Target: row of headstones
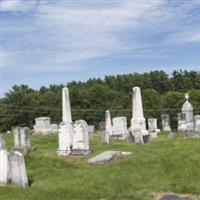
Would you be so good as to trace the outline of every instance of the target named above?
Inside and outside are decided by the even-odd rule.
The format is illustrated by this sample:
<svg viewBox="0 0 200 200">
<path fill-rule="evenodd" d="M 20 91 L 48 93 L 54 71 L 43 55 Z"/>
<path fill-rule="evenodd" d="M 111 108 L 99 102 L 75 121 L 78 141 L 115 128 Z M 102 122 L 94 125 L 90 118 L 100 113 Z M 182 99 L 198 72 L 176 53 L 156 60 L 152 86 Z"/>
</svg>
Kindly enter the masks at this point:
<svg viewBox="0 0 200 200">
<path fill-rule="evenodd" d="M 23 153 L 22 153 L 14 148 L 11 152 L 8 152 L 5 146 L 5 141 L 3 135 L 4 134 L 0 134 L 0 185 L 6 185 L 10 184 L 18 186 L 24 187 L 28 186 L 28 182 L 25 164 L 24 159 L 24 155 L 22 154 L 26 151 L 23 150 Z M 18 133 L 23 137 L 21 137 L 20 142 L 17 147 L 19 148 L 27 148 L 23 145 L 27 142 L 24 143 L 24 139 L 23 135 L 24 135 L 23 131 L 21 131 L 22 134 Z M 17 137 L 18 136 L 14 136 L 15 140 Z M 29 141 L 28 144 L 30 144 Z"/>
</svg>

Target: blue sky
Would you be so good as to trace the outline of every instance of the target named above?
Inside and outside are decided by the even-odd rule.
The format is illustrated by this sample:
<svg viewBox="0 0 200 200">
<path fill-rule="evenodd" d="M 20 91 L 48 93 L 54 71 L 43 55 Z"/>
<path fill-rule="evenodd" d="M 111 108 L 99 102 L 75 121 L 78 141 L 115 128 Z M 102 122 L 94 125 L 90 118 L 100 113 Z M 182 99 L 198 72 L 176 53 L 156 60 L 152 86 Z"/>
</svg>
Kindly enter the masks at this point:
<svg viewBox="0 0 200 200">
<path fill-rule="evenodd" d="M 1 0 L 1 64 L 2 70 L 1 91 L 1 95 L 7 91 L 15 84 L 26 84 L 34 88 L 38 88 L 43 85 L 65 83 L 74 80 L 84 80 L 95 77 L 103 77 L 107 75 L 123 74 L 137 72 L 144 72 L 152 70 L 164 70 L 169 73 L 176 69 L 200 70 L 200 0 L 106 0 L 96 1 L 86 0 L 78 0 L 74 1 L 66 0 Z"/>
</svg>

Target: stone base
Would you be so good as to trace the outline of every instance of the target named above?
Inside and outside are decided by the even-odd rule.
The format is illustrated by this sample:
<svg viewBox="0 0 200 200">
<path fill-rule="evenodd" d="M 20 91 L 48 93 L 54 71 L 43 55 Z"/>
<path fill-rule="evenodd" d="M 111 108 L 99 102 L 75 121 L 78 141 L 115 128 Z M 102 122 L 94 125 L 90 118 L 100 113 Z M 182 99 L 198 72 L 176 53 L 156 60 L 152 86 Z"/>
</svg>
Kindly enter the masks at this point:
<svg viewBox="0 0 200 200">
<path fill-rule="evenodd" d="M 72 150 L 70 156 L 86 156 L 90 154 L 92 152 L 89 150 Z"/>
<path fill-rule="evenodd" d="M 123 134 L 121 134 L 111 135 L 112 140 L 113 139 L 120 140 L 122 141 L 127 140 L 127 139 L 129 136 L 129 134 L 127 133 Z"/>
<path fill-rule="evenodd" d="M 71 150 L 57 150 L 57 155 L 60 156 L 69 156 L 71 154 Z"/>
</svg>

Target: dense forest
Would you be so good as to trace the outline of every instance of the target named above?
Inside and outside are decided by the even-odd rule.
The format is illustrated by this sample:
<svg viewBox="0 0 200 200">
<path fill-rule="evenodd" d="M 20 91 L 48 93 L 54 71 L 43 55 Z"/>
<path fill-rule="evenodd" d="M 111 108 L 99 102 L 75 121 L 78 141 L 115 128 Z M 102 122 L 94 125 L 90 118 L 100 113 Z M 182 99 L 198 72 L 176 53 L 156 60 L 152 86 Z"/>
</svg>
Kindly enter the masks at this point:
<svg viewBox="0 0 200 200">
<path fill-rule="evenodd" d="M 182 105 L 184 102 L 184 93 L 187 92 L 190 94 L 190 100 L 194 108 L 194 114 L 200 114 L 200 71 L 179 71 L 175 71 L 169 75 L 162 71 L 153 71 L 141 74 L 137 73 L 113 76 L 107 76 L 103 79 L 90 79 L 85 82 L 71 82 L 66 85 L 70 91 L 70 99 L 71 103 L 73 120 L 84 119 L 90 124 L 94 124 L 97 126 L 100 121 L 104 120 L 105 116 L 105 111 L 109 109 L 111 112 L 112 117 L 119 116 L 126 116 L 128 119 L 128 123 L 130 123 L 132 106 L 132 88 L 135 86 L 140 86 L 142 93 L 143 103 L 145 118 L 154 117 L 158 118 L 160 124 L 160 114 L 170 113 L 172 127 L 175 128 L 177 123 L 177 113 L 180 112 Z M 10 130 L 11 127 L 15 125 L 28 126 L 32 128 L 35 118 L 43 116 L 50 116 L 52 123 L 58 123 L 61 121 L 62 89 L 65 85 L 52 85 L 35 90 L 30 88 L 26 85 L 16 85 L 7 93 L 6 93 L 4 98 L 0 99 L 0 127 L 1 131 Z"/>
</svg>

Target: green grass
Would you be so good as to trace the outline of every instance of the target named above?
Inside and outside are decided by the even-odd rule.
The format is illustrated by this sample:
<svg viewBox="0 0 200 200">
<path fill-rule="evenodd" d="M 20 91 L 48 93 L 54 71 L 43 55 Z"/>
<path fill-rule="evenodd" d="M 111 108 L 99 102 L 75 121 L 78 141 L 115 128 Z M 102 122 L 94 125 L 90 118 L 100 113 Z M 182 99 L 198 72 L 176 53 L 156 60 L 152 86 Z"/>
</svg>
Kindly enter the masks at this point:
<svg viewBox="0 0 200 200">
<path fill-rule="evenodd" d="M 133 144 L 128 144 L 124 142 L 114 141 L 109 146 L 101 145 L 100 138 L 96 137 L 90 144 L 93 152 L 89 157 L 93 156 L 106 150 L 113 150 L 132 151 L 133 155 L 113 162 L 107 165 L 94 167 L 87 164 L 88 157 L 82 158 L 61 158 L 56 156 L 57 144 L 57 136 L 32 136 L 32 144 L 37 150 L 26 157 L 26 166 L 29 180 L 32 186 L 24 189 L 10 186 L 0 188 L 0 199 L 5 200 L 87 200 L 113 199 L 118 200 L 123 200 L 127 199 L 136 200 L 148 200 L 152 199 L 152 193 L 157 192 L 167 192 L 186 193 L 200 195 L 200 140 L 196 139 L 182 139 L 179 135 L 174 139 L 169 139 L 164 136 L 160 136 L 150 144 L 140 146 Z M 10 134 L 6 139 L 8 147 L 12 147 L 12 139 Z"/>
</svg>

